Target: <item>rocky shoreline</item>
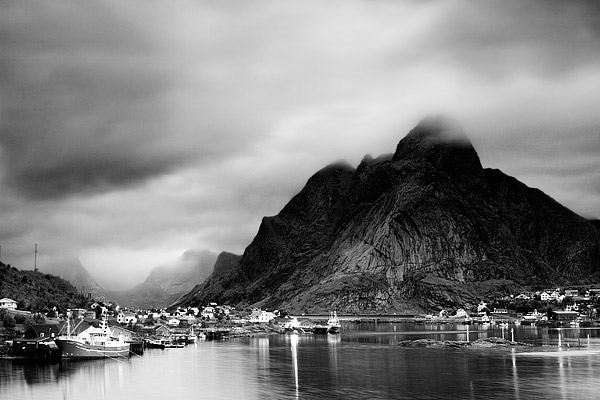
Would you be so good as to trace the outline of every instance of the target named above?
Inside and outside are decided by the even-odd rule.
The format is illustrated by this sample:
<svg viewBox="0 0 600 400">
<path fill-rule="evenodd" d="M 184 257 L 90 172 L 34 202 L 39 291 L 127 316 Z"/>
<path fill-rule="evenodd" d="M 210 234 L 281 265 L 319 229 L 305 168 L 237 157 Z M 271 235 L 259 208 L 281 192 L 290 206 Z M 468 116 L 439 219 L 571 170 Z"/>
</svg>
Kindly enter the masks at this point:
<svg viewBox="0 0 600 400">
<path fill-rule="evenodd" d="M 406 340 L 398 343 L 400 346 L 418 348 L 463 348 L 486 349 L 494 348 L 498 349 L 524 347 L 530 347 L 533 345 L 527 343 L 511 341 L 506 339 L 495 337 L 485 338 L 470 341 L 451 341 L 449 340 L 439 341 L 431 339 L 426 339 Z"/>
</svg>

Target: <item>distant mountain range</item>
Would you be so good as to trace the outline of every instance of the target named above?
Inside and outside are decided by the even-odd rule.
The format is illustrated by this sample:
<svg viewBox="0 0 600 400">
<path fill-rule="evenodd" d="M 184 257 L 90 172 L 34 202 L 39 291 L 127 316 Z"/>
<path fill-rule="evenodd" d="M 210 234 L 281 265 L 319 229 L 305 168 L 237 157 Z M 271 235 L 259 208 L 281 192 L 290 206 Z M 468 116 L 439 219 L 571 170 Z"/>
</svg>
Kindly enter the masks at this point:
<svg viewBox="0 0 600 400">
<path fill-rule="evenodd" d="M 305 187 L 275 216 L 264 218 L 256 236 L 241 257 L 225 253 L 219 255 L 213 275 L 177 301 L 178 305 L 197 305 L 212 301 L 234 305 L 253 305 L 299 313 L 321 312 L 334 309 L 343 312 L 408 312 L 464 306 L 494 295 L 516 293 L 524 286 L 535 287 L 600 282 L 600 231 L 596 225 L 570 211 L 539 190 L 531 188 L 496 169 L 484 169 L 472 144 L 458 125 L 445 117 L 432 117 L 424 120 L 399 142 L 394 153 L 376 158 L 366 156 L 357 168 L 344 163 L 335 163 L 321 170 L 309 179 Z"/>
<path fill-rule="evenodd" d="M 148 309 L 168 307 L 182 295 L 188 292 L 196 285 L 204 281 L 213 271 L 218 254 L 210 251 L 187 251 L 175 265 L 156 267 L 150 273 L 144 282 L 131 289 L 116 291 L 106 290 L 99 285 L 78 259 L 74 258 L 58 262 L 49 267 L 53 274 L 57 275 L 70 282 L 81 294 L 94 300 L 113 301 L 123 307 Z"/>
<path fill-rule="evenodd" d="M 119 304 L 131 308 L 160 308 L 169 306 L 181 296 L 187 293 L 196 285 L 202 282 L 210 276 L 213 271 L 218 254 L 216 252 L 206 251 L 197 252 L 188 250 L 182 257 L 179 263 L 174 266 L 155 267 L 144 282 L 129 290 L 108 292 L 108 296 Z"/>
</svg>

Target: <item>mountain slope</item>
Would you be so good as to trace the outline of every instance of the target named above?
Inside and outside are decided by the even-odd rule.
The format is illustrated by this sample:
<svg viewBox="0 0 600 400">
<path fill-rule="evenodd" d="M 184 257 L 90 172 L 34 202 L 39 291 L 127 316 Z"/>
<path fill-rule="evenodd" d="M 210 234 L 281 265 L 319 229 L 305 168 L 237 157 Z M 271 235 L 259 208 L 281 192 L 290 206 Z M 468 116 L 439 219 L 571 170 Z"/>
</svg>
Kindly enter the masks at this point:
<svg viewBox="0 0 600 400">
<path fill-rule="evenodd" d="M 106 300 L 106 291 L 96 282 L 92 276 L 77 258 L 70 258 L 53 264 L 48 267 L 48 270 L 54 274 L 70 282 L 79 292 L 85 296 L 89 296 L 93 299 L 98 300 Z"/>
<path fill-rule="evenodd" d="M 31 270 L 18 270 L 0 262 L 0 297 L 6 297 L 18 302 L 19 309 L 29 309 L 35 311 L 41 311 L 55 307 L 61 312 L 65 312 L 69 308 L 78 308 L 86 306 L 86 300 L 85 296 L 81 295 L 73 285 L 66 281 L 56 276 Z"/>
<path fill-rule="evenodd" d="M 497 170 L 482 168 L 478 155 L 466 136 L 455 123 L 442 117 L 433 117 L 423 121 L 400 141 L 393 155 L 364 159 L 356 169 L 338 162 L 317 172 L 277 216 L 264 218 L 257 235 L 240 260 L 226 275 L 209 279 L 185 297 L 185 303 L 212 301 L 252 304 L 298 312 L 311 312 L 332 309 L 347 312 L 376 312 L 407 311 L 449 307 L 477 301 L 491 293 L 509 293 L 524 285 L 538 286 L 588 282 L 600 278 L 600 231 L 589 222 L 565 208 L 537 189 L 532 189 Z"/>
</svg>

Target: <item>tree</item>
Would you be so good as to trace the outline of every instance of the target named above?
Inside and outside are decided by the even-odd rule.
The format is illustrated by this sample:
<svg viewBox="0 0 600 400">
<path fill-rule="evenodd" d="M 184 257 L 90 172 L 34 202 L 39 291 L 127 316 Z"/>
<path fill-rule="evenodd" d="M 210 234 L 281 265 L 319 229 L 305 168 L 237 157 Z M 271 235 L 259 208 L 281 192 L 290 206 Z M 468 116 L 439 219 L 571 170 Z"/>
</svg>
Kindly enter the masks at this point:
<svg viewBox="0 0 600 400">
<path fill-rule="evenodd" d="M 13 316 L 7 313 L 6 313 L 3 318 L 3 324 L 5 328 L 13 328 L 16 326 L 16 322 Z"/>
<path fill-rule="evenodd" d="M 99 305 L 97 305 L 95 309 L 95 317 L 96 319 L 100 319 L 102 315 L 102 310 L 103 308 Z"/>
</svg>

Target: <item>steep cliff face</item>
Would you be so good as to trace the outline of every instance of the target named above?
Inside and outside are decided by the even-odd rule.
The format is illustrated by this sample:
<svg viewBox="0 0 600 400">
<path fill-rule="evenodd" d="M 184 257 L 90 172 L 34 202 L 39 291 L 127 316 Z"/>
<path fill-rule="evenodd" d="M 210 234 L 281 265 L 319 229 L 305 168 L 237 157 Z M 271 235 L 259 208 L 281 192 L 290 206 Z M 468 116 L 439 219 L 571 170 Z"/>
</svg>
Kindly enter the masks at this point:
<svg viewBox="0 0 600 400">
<path fill-rule="evenodd" d="M 319 171 L 277 216 L 264 218 L 258 233 L 238 263 L 232 266 L 228 275 L 215 280 L 219 285 L 201 285 L 185 298 L 190 302 L 216 300 L 224 302 L 254 304 L 300 312 L 315 312 L 334 308 L 347 312 L 374 312 L 407 311 L 455 306 L 477 301 L 490 293 L 515 291 L 520 285 L 541 285 L 583 282 L 598 279 L 600 266 L 600 233 L 592 224 L 568 210 L 538 190 L 530 188 L 499 171 L 483 169 L 476 151 L 460 128 L 446 118 L 436 117 L 425 120 L 400 141 L 393 156 L 383 156 L 376 159 L 365 158 L 356 169 L 338 163 Z"/>
</svg>

